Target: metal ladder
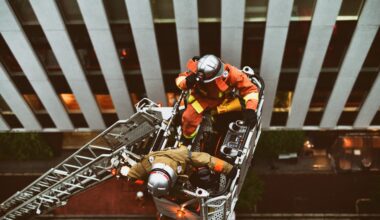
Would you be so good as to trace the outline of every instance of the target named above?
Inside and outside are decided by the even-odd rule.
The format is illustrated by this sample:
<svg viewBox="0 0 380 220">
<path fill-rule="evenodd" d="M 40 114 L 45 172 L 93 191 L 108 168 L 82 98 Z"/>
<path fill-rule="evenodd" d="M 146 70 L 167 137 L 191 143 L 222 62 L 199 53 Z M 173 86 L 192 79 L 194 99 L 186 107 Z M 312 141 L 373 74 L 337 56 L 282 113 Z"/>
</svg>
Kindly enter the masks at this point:
<svg viewBox="0 0 380 220">
<path fill-rule="evenodd" d="M 44 213 L 59 206 L 65 205 L 69 197 L 109 178 L 112 177 L 110 170 L 112 166 L 111 158 L 124 150 L 139 155 L 144 151 L 144 148 L 149 147 L 149 141 L 153 139 L 158 126 L 162 123 L 162 118 L 157 115 L 142 111 L 136 113 L 126 120 L 121 120 L 117 122 L 96 137 L 58 165 L 47 172 L 21 191 L 16 193 L 0 205 L 0 209 L 4 215 L 0 218 L 10 220 L 25 217 L 31 217 L 32 215 Z"/>
</svg>

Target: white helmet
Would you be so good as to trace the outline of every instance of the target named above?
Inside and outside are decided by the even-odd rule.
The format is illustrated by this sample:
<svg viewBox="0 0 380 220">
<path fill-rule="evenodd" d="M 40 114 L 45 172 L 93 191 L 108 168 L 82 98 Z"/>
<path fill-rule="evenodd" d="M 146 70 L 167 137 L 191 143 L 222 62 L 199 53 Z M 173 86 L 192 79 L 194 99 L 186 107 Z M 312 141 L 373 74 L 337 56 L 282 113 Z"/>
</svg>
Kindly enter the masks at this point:
<svg viewBox="0 0 380 220">
<path fill-rule="evenodd" d="M 175 182 L 176 182 L 177 176 L 176 172 L 169 166 L 163 163 L 156 163 L 152 165 L 152 169 L 149 176 L 147 185 L 148 189 L 148 192 L 152 194 L 155 197 L 161 197 L 169 194 L 170 188 L 174 186 Z"/>
<path fill-rule="evenodd" d="M 223 75 L 224 71 L 224 63 L 217 57 L 213 55 L 203 55 L 198 61 L 197 67 L 197 71 L 204 74 L 203 83 L 208 83 Z"/>
</svg>

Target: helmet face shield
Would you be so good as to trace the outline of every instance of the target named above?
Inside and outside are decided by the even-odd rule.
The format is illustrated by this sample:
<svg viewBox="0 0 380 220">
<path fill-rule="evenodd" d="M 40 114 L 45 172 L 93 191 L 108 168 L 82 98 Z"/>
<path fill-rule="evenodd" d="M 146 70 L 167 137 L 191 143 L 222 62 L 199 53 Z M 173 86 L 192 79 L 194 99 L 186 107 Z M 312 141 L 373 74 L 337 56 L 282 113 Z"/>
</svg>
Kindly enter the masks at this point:
<svg viewBox="0 0 380 220">
<path fill-rule="evenodd" d="M 198 62 L 197 69 L 199 74 L 202 75 L 204 84 L 205 83 L 207 83 L 211 82 L 222 75 L 224 71 L 224 65 L 221 61 L 220 59 L 213 55 L 205 55 L 199 59 Z"/>
<path fill-rule="evenodd" d="M 149 176 L 147 185 L 149 194 L 150 193 L 156 197 L 161 197 L 169 194 L 171 186 L 172 187 L 173 187 L 177 178 L 177 175 L 173 169 L 169 166 L 165 164 L 161 163 L 155 163 L 157 164 L 153 164 L 152 169 Z"/>
</svg>

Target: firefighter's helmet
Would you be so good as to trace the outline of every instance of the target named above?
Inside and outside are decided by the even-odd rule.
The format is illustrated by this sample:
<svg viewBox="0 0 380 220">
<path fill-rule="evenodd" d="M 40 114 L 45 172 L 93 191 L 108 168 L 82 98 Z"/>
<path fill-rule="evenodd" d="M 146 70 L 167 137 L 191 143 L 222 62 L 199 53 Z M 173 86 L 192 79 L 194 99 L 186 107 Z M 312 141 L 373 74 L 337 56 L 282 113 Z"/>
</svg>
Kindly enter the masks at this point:
<svg viewBox="0 0 380 220">
<path fill-rule="evenodd" d="M 198 61 L 197 69 L 198 73 L 202 74 L 203 76 L 203 81 L 204 83 L 208 83 L 223 75 L 224 69 L 224 63 L 217 57 L 213 55 L 203 55 Z"/>
<path fill-rule="evenodd" d="M 149 191 L 153 196 L 157 197 L 161 197 L 169 194 L 170 188 L 174 186 L 175 182 L 176 182 L 177 176 L 176 172 L 169 166 L 163 163 L 155 163 L 152 165 L 152 169 L 149 176 L 147 185 L 148 189 L 148 193 Z"/>
</svg>

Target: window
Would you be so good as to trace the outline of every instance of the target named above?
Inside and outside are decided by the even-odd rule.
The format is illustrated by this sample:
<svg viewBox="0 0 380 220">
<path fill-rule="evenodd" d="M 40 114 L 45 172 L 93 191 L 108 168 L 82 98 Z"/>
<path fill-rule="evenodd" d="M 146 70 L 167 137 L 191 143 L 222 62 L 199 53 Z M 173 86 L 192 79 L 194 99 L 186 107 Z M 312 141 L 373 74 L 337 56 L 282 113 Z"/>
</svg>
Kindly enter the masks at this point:
<svg viewBox="0 0 380 220">
<path fill-rule="evenodd" d="M 97 102 L 100 108 L 102 113 L 112 113 L 116 112 L 113 104 L 111 96 L 106 94 L 99 94 L 95 95 Z"/>
<path fill-rule="evenodd" d="M 23 96 L 26 101 L 35 113 L 42 113 L 46 112 L 45 108 L 37 95 L 33 94 L 24 94 Z"/>
<path fill-rule="evenodd" d="M 0 96 L 0 112 L 3 113 L 10 113 L 12 112 L 10 108 L 6 102 L 3 98 L 4 97 Z"/>
<path fill-rule="evenodd" d="M 75 96 L 72 94 L 60 94 L 60 98 L 61 98 L 65 106 L 69 113 L 79 113 L 81 112 L 80 107 L 77 101 L 76 100 Z"/>
<path fill-rule="evenodd" d="M 157 22 L 164 21 L 168 19 L 171 19 L 168 21 L 173 21 L 174 17 L 173 0 L 150 0 L 151 4 L 151 7 L 154 21 Z"/>
<path fill-rule="evenodd" d="M 248 21 L 265 21 L 266 19 L 268 4 L 268 0 L 246 0 L 245 15 L 245 20 Z"/>
</svg>

